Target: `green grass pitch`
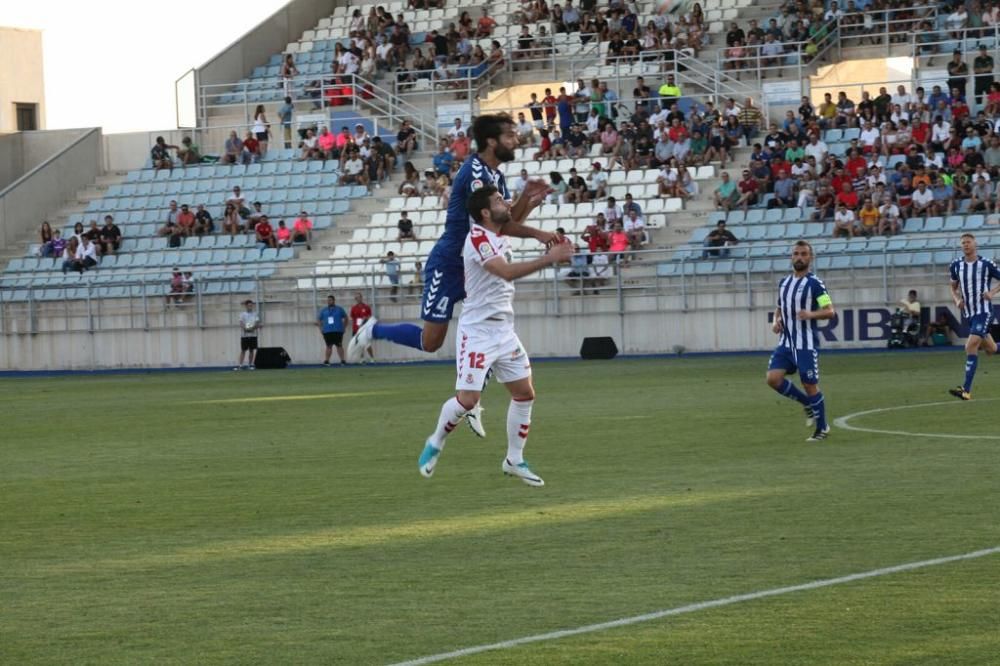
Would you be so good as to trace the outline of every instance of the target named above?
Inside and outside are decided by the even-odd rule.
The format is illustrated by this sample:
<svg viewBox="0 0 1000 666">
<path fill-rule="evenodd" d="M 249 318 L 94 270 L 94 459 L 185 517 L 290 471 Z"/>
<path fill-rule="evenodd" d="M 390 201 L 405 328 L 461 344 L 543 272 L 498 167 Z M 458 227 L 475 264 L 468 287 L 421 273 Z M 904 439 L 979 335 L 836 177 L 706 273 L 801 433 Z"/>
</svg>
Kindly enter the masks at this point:
<svg viewBox="0 0 1000 666">
<path fill-rule="evenodd" d="M 1000 386 L 993 359 L 982 360 L 972 403 L 955 401 L 944 392 L 962 378 L 964 353 L 948 353 L 823 355 L 821 377 L 831 417 L 877 408 L 939 402 L 944 404 L 875 413 L 850 420 L 852 426 L 972 438 L 887 435 L 834 428 L 828 441 L 809 445 L 801 409 L 764 386 L 765 356 L 536 363 L 537 397 L 527 457 L 548 485 L 537 490 L 501 475 L 507 398 L 501 386 L 491 386 L 484 399 L 488 440 L 476 440 L 464 425 L 451 437 L 432 480 L 419 477 L 416 459 L 455 380 L 449 365 L 2 379 L 6 408 L 0 446 L 0 664 L 383 664 L 706 601 L 1000 545 Z M 465 657 L 461 664 L 1000 664 L 1000 554 L 977 559 L 722 607 L 606 631 Z"/>
</svg>

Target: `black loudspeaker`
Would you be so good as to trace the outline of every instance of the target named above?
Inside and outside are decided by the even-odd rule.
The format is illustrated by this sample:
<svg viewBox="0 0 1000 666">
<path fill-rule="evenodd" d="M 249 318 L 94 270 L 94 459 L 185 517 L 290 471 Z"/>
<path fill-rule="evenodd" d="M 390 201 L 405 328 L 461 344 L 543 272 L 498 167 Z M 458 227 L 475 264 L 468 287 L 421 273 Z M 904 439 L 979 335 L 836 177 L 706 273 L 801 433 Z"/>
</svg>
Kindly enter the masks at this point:
<svg viewBox="0 0 1000 666">
<path fill-rule="evenodd" d="M 618 354 L 618 349 L 614 341 L 611 337 L 585 337 L 580 350 L 580 357 L 586 360 L 603 359 L 612 359 Z"/>
<path fill-rule="evenodd" d="M 257 369 L 285 369 L 291 361 L 291 358 L 283 347 L 265 347 L 258 350 L 255 360 L 255 365 Z"/>
</svg>

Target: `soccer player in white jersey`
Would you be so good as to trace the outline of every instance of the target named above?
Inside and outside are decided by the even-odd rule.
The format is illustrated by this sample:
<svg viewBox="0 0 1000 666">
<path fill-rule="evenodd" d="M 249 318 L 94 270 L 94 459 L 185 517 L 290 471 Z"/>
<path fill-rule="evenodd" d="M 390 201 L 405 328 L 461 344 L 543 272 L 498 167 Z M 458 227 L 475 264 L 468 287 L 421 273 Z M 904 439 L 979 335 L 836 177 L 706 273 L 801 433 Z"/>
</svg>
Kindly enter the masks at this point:
<svg viewBox="0 0 1000 666">
<path fill-rule="evenodd" d="M 530 360 L 514 329 L 513 310 L 514 281 L 572 257 L 574 247 L 567 242 L 555 244 L 547 254 L 529 261 L 512 263 L 509 242 L 503 231 L 511 220 L 510 205 L 494 186 L 484 186 L 468 196 L 467 207 L 473 222 L 465 241 L 462 253 L 464 265 L 466 294 L 456 337 L 456 395 L 443 404 L 436 428 L 427 441 L 418 462 L 420 473 L 426 477 L 432 476 L 448 435 L 469 411 L 478 405 L 486 373 L 492 369 L 497 380 L 506 386 L 511 396 L 507 419 L 508 449 L 501 467 L 504 474 L 513 476 L 532 486 L 543 486 L 544 482 L 523 459 L 523 452 L 530 427 L 532 406 L 535 396 L 532 382 Z"/>
<path fill-rule="evenodd" d="M 792 251 L 793 272 L 780 281 L 772 331 L 780 336 L 780 341 L 771 356 L 766 377 L 767 384 L 782 395 L 803 404 L 807 418 L 807 425 L 816 427 L 808 442 L 825 440 L 829 432 L 823 395 L 820 391 L 818 358 L 819 340 L 817 321 L 830 319 L 836 316 L 832 301 L 823 283 L 809 270 L 814 257 L 811 245 L 802 239 L 794 244 Z M 787 374 L 797 370 L 802 384 L 801 390 L 786 378 Z"/>
<path fill-rule="evenodd" d="M 1000 285 L 991 289 L 994 280 L 1000 280 L 1000 271 L 994 262 L 978 256 L 976 239 L 970 232 L 961 235 L 962 258 L 956 260 L 950 265 L 951 290 L 954 302 L 968 322 L 969 334 L 965 348 L 966 354 L 965 379 L 962 385 L 949 390 L 950 394 L 962 400 L 971 400 L 971 389 L 978 363 L 978 351 L 983 348 L 989 355 L 997 352 L 997 345 L 989 332 L 993 317 L 992 299 L 1000 290 Z"/>
</svg>

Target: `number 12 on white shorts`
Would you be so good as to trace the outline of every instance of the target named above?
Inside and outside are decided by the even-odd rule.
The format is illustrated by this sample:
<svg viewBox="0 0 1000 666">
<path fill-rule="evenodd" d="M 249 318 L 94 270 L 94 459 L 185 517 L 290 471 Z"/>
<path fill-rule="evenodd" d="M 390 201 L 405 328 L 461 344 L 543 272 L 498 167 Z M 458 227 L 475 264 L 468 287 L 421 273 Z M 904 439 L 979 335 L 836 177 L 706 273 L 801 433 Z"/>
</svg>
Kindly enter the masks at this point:
<svg viewBox="0 0 1000 666">
<path fill-rule="evenodd" d="M 531 364 L 527 353 L 513 328 L 508 323 L 501 326 L 486 324 L 460 325 L 456 338 L 456 363 L 457 369 L 456 390 L 480 391 L 485 381 L 487 372 L 492 367 L 496 381 L 504 385 L 531 376 Z"/>
</svg>

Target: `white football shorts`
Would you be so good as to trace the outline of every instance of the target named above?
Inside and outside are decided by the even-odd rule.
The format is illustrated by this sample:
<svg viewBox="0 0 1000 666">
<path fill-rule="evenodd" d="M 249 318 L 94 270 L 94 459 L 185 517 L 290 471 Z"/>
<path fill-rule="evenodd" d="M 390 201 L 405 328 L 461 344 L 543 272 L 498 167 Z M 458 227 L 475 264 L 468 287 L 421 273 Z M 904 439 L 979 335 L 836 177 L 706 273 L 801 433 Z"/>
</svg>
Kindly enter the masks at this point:
<svg viewBox="0 0 1000 666">
<path fill-rule="evenodd" d="M 485 381 L 487 372 L 492 368 L 497 381 L 504 384 L 531 377 L 531 366 L 529 357 L 512 326 L 506 323 L 501 325 L 482 324 L 460 325 L 456 337 L 456 365 L 457 369 L 456 390 L 481 391 Z"/>
</svg>

